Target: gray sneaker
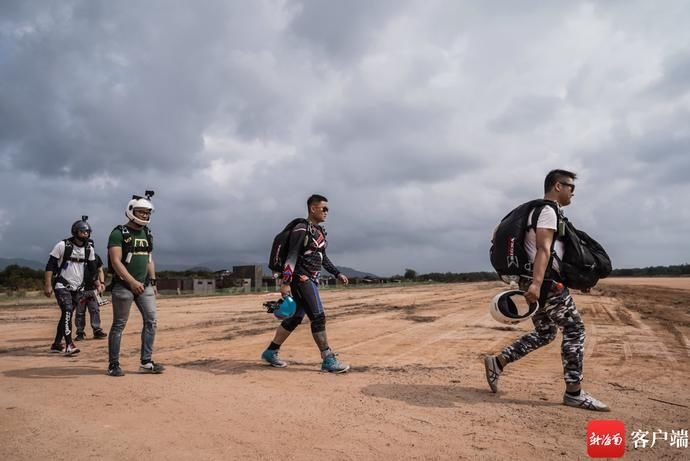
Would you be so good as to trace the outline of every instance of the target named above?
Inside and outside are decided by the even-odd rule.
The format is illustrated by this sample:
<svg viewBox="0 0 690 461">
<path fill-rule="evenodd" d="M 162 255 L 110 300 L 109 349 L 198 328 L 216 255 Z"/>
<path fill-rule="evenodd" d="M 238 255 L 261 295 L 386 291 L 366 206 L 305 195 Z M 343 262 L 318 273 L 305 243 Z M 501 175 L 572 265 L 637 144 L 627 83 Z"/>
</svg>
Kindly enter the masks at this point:
<svg viewBox="0 0 690 461">
<path fill-rule="evenodd" d="M 576 407 L 588 410 L 594 411 L 609 412 L 610 410 L 608 406 L 584 391 L 581 391 L 580 396 L 573 396 L 566 393 L 563 398 L 564 405 L 569 406 Z"/>
<path fill-rule="evenodd" d="M 493 393 L 496 393 L 498 389 L 497 385 L 499 376 L 503 372 L 499 367 L 497 358 L 494 356 L 486 356 L 484 359 L 485 370 L 487 381 Z"/>
</svg>

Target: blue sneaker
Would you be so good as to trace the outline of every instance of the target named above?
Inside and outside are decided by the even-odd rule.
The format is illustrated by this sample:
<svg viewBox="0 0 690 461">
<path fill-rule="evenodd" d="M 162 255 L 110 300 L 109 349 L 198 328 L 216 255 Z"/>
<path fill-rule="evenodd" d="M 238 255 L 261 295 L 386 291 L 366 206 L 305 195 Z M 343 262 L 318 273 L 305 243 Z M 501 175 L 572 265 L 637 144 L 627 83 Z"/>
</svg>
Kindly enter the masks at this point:
<svg viewBox="0 0 690 461">
<path fill-rule="evenodd" d="M 282 368 L 287 367 L 287 363 L 279 358 L 278 354 L 278 350 L 271 350 L 267 349 L 262 353 L 261 358 L 266 362 L 272 366 L 278 368 Z"/>
<path fill-rule="evenodd" d="M 336 358 L 336 354 L 332 353 L 325 358 L 322 363 L 321 371 L 325 372 L 336 373 L 342 373 L 347 372 L 350 368 L 350 366 L 340 361 Z"/>
</svg>

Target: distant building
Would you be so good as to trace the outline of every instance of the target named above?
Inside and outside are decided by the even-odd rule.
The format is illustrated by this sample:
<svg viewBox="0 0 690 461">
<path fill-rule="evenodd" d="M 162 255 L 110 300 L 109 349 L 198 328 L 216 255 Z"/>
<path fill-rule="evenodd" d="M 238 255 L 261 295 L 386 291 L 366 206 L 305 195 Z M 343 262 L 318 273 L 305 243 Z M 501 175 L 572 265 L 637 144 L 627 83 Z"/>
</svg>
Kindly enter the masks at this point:
<svg viewBox="0 0 690 461">
<path fill-rule="evenodd" d="M 382 280 L 379 279 L 374 277 L 369 276 L 365 276 L 365 277 L 357 279 L 359 283 L 366 284 L 381 284 Z"/>
<path fill-rule="evenodd" d="M 246 278 L 251 279 L 251 286 L 253 290 L 261 289 L 263 284 L 263 267 L 260 265 L 248 265 L 246 266 L 233 266 L 232 278 L 238 278 L 242 279 Z"/>
<path fill-rule="evenodd" d="M 335 286 L 340 285 L 340 283 L 338 279 L 332 276 L 328 275 L 321 275 L 318 281 L 318 285 L 326 287 L 329 286 Z"/>
<path fill-rule="evenodd" d="M 211 294 L 215 293 L 216 287 L 216 283 L 214 279 L 179 278 L 162 278 L 158 280 L 157 285 L 158 290 L 175 291 L 179 294 L 196 294 L 198 295 Z"/>
<path fill-rule="evenodd" d="M 275 278 L 271 276 L 264 276 L 262 279 L 262 286 L 268 291 L 277 291 L 282 283 L 282 279 L 280 278 Z"/>
<path fill-rule="evenodd" d="M 232 276 L 232 272 L 226 269 L 222 269 L 224 270 L 219 270 L 214 272 L 214 274 L 217 280 L 219 279 L 223 279 L 228 278 Z"/>
<path fill-rule="evenodd" d="M 220 289 L 227 288 L 232 288 L 236 287 L 235 280 L 231 271 L 226 269 L 224 270 L 214 271 L 216 282 L 216 288 Z"/>
<path fill-rule="evenodd" d="M 199 295 L 205 295 L 214 294 L 216 289 L 215 279 L 193 279 L 193 293 Z"/>
<path fill-rule="evenodd" d="M 193 290 L 193 279 L 189 278 L 161 278 L 159 277 L 157 281 L 157 289 L 160 291 L 176 291 L 179 293 L 186 291 L 189 292 Z"/>
</svg>

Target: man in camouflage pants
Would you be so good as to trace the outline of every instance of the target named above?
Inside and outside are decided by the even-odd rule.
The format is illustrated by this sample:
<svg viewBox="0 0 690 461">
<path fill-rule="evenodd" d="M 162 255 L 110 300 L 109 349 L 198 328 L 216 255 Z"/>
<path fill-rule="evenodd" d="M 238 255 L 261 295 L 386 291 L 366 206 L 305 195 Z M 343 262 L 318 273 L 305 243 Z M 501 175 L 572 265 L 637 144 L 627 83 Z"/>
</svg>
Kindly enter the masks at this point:
<svg viewBox="0 0 690 461">
<path fill-rule="evenodd" d="M 562 330 L 563 338 L 561 351 L 566 388 L 563 400 L 565 405 L 596 411 L 609 411 L 609 407 L 581 389 L 585 332 L 584 325 L 568 289 L 558 282 L 559 268 L 556 258 L 551 258 L 551 246 L 559 259 L 563 259 L 564 245 L 558 238 L 558 215 L 551 206 L 544 206 L 537 220 L 536 229 L 529 229 L 525 236 L 524 247 L 533 265 L 532 278 L 521 278 L 519 286 L 525 293 L 525 297 L 531 304 L 539 299 L 540 307 L 531 318 L 536 330 L 523 336 L 495 356 L 486 356 L 484 360 L 487 381 L 493 393 L 498 391 L 498 379 L 506 365 L 555 340 L 558 328 Z M 558 208 L 569 205 L 574 194 L 576 174 L 565 170 L 553 170 L 546 176 L 544 186 L 544 199 L 557 202 Z M 548 274 L 554 276 L 551 280 L 544 278 Z M 533 222 L 531 213 L 526 222 Z M 547 270 L 548 262 L 552 260 L 552 266 Z"/>
<path fill-rule="evenodd" d="M 520 338 L 501 352 L 506 364 L 516 361 L 533 351 L 552 342 L 555 338 L 559 328 L 563 331 L 562 356 L 564 371 L 564 377 L 566 384 L 579 384 L 582 380 L 583 356 L 585 337 L 585 327 L 567 288 L 558 289 L 554 287 L 548 294 L 543 306 L 531 317 L 536 330 Z M 530 283 L 527 281 L 520 284 L 520 290 L 527 291 Z"/>
</svg>

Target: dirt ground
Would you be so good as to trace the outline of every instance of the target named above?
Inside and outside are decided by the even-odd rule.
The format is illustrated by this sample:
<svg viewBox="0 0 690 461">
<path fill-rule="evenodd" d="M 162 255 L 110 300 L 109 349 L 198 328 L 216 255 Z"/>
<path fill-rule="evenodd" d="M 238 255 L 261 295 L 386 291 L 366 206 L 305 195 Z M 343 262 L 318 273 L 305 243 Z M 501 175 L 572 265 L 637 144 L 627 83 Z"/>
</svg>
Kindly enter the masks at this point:
<svg viewBox="0 0 690 461">
<path fill-rule="evenodd" d="M 690 430 L 690 341 L 690 279 L 605 280 L 590 293 L 573 295 L 587 327 L 584 388 L 611 406 L 613 412 L 600 414 L 563 406 L 560 339 L 509 366 L 501 378 L 499 394 L 491 394 L 485 381 L 482 356 L 496 352 L 530 329 L 531 322 L 508 328 L 493 321 L 488 313 L 488 300 L 504 286 L 499 283 L 439 284 L 380 288 L 323 290 L 322 298 L 327 309 L 329 340 L 341 359 L 353 365 L 348 374 L 332 375 L 319 372 L 320 358 L 305 323 L 283 346 L 281 356 L 291 363 L 287 369 L 273 369 L 258 360 L 278 322 L 260 308 L 262 303 L 276 295 L 257 294 L 225 297 L 159 299 L 159 322 L 154 358 L 168 367 L 163 375 L 138 375 L 141 318 L 134 308 L 124 336 L 121 361 L 126 377 L 106 377 L 107 341 L 91 339 L 78 343 L 82 353 L 69 358 L 47 352 L 60 314 L 56 306 L 29 304 L 0 307 L 0 460 L 69 459 L 161 459 L 172 460 L 277 459 L 284 460 L 513 459 L 586 459 L 586 425 L 592 419 L 618 419 L 625 422 L 628 440 L 625 459 L 690 459 L 690 448 L 672 448 L 664 441 L 651 448 L 633 450 L 631 431 Z M 102 310 L 106 328 L 112 323 L 109 304 Z"/>
</svg>

